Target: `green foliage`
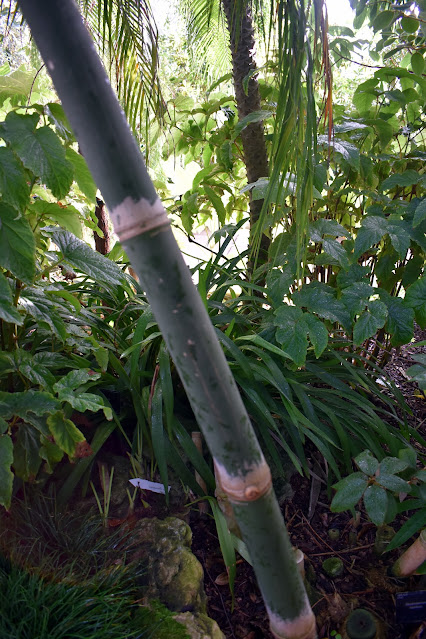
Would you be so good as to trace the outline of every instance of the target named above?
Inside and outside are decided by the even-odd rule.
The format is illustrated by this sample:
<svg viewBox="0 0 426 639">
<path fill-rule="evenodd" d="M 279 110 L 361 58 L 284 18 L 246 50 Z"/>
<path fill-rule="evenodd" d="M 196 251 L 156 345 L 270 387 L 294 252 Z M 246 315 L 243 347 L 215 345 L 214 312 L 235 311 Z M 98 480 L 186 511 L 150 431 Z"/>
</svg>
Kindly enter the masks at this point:
<svg viewBox="0 0 426 639">
<path fill-rule="evenodd" d="M 387 549 L 392 549 L 403 543 L 425 525 L 426 517 L 425 499 L 426 495 L 426 473 L 424 469 L 418 468 L 416 453 L 411 449 L 401 449 L 396 457 L 385 456 L 381 462 L 368 450 L 362 451 L 354 460 L 359 471 L 349 475 L 334 485 L 336 492 L 331 504 L 331 511 L 338 512 L 355 508 L 362 499 L 370 520 L 378 526 L 391 523 L 398 513 L 413 510 L 417 511 L 403 526 L 396 537 Z"/>
</svg>

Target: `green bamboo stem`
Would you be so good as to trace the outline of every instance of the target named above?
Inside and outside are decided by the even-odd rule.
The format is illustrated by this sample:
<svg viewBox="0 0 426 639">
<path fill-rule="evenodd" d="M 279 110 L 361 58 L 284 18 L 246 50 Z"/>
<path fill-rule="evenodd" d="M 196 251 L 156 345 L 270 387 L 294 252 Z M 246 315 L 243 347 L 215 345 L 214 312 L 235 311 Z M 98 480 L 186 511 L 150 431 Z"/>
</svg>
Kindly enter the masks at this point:
<svg viewBox="0 0 426 639">
<path fill-rule="evenodd" d="M 269 613 L 272 631 L 281 639 L 316 639 L 315 622 L 275 496 L 272 490 L 271 475 L 212 325 L 173 235 L 168 218 L 148 175 L 141 155 L 73 0 L 20 0 L 19 4 L 49 71 L 89 167 L 108 207 L 116 231 L 144 288 L 183 383 L 198 423 L 214 458 L 221 485 L 235 508 L 237 520 L 250 553 L 256 574 Z"/>
</svg>

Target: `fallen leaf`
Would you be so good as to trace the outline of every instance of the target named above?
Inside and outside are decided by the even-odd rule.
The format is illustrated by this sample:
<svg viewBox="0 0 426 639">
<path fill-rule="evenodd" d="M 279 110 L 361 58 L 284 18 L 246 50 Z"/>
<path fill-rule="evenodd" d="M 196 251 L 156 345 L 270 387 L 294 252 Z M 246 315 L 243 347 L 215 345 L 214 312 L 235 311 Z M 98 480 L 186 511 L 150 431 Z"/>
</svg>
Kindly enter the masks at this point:
<svg viewBox="0 0 426 639">
<path fill-rule="evenodd" d="M 215 582 L 218 585 L 224 586 L 222 585 L 228 585 L 229 581 L 228 573 L 226 571 L 221 573 L 216 577 Z"/>
</svg>

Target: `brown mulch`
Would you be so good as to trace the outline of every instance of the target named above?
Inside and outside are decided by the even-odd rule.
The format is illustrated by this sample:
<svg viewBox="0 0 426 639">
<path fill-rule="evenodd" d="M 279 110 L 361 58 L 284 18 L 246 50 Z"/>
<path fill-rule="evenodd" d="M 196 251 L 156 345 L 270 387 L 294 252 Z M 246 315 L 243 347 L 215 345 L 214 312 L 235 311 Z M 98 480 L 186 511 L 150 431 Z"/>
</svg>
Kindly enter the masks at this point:
<svg viewBox="0 0 426 639">
<path fill-rule="evenodd" d="M 376 528 L 363 513 L 359 521 L 354 522 L 351 513 L 331 513 L 329 506 L 332 497 L 325 489 L 320 493 L 313 516 L 308 520 L 311 481 L 296 474 L 291 481 L 294 496 L 283 504 L 283 513 L 292 543 L 304 552 L 309 596 L 317 621 L 319 639 L 331 637 L 331 632 L 343 632 L 344 621 L 350 611 L 356 608 L 367 608 L 379 620 L 381 632 L 380 639 L 426 639 L 426 623 L 408 626 L 398 625 L 395 618 L 395 593 L 426 589 L 426 577 L 415 576 L 404 580 L 394 579 L 389 573 L 389 569 L 401 553 L 401 548 L 378 557 L 374 549 Z M 268 619 L 252 568 L 242 559 L 238 560 L 234 594 L 234 607 L 228 584 L 223 577 L 226 570 L 221 553 L 213 519 L 194 511 L 191 516 L 190 524 L 193 532 L 193 551 L 203 565 L 205 576 L 205 588 L 208 599 L 208 614 L 217 621 L 225 636 L 234 639 L 272 639 L 268 624 Z M 414 362 L 411 354 L 426 351 L 426 346 L 407 345 L 399 349 L 394 349 L 386 371 L 403 395 L 412 412 L 408 422 L 426 438 L 426 407 L 423 394 L 405 372 Z M 332 579 L 324 573 L 322 562 L 329 557 L 338 557 L 343 561 L 344 570 L 341 576 Z M 416 342 L 426 340 L 426 332 L 416 328 Z M 405 522 L 406 516 L 400 516 L 392 525 L 396 530 Z M 330 539 L 329 529 L 338 529 L 338 539 Z"/>
</svg>

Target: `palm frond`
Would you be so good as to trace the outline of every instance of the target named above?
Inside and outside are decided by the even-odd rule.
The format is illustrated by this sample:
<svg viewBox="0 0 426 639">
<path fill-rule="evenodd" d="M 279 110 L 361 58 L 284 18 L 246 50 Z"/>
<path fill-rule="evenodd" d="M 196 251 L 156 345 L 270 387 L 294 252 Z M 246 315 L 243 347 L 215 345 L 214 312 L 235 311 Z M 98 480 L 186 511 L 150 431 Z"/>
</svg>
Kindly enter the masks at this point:
<svg viewBox="0 0 426 639">
<path fill-rule="evenodd" d="M 166 109 L 162 97 L 158 73 L 158 30 L 148 0 L 109 0 L 94 2 L 90 0 L 80 0 L 80 6 L 85 20 L 109 68 L 109 73 L 130 124 L 136 135 L 140 138 L 148 110 L 161 120 Z"/>
</svg>

